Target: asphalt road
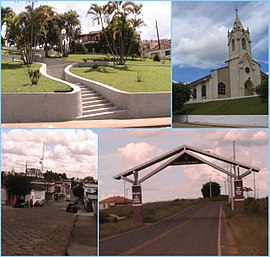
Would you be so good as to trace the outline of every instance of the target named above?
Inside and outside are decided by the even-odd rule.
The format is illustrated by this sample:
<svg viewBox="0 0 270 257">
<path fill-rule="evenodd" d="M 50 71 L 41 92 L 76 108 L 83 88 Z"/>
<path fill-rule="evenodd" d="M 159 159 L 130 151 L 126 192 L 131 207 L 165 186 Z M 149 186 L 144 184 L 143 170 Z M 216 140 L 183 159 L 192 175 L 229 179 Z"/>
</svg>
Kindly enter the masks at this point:
<svg viewBox="0 0 270 257">
<path fill-rule="evenodd" d="M 150 225 L 137 230 L 126 233 L 106 239 L 100 241 L 100 255 L 144 255 L 192 255 L 196 256 L 201 255 L 207 256 L 212 255 L 222 255 L 227 251 L 224 248 L 224 232 L 222 226 L 221 203 L 217 202 L 212 202 L 192 206 L 169 218 L 153 225 Z"/>
</svg>

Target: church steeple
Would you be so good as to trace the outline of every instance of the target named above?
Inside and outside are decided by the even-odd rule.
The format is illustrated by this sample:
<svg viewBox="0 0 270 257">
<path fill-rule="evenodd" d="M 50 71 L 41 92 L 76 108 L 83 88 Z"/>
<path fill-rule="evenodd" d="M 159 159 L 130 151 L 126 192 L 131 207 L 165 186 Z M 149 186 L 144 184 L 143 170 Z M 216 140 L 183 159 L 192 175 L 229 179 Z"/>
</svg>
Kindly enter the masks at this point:
<svg viewBox="0 0 270 257">
<path fill-rule="evenodd" d="M 244 28 L 239 18 L 238 13 L 239 10 L 236 8 L 235 11 L 236 11 L 236 15 L 233 27 L 232 31 L 233 30 L 244 30 Z"/>
<path fill-rule="evenodd" d="M 235 8 L 236 14 L 232 30 L 228 33 L 228 38 L 229 56 L 229 60 L 234 58 L 238 58 L 242 59 L 244 55 L 248 54 L 251 59 L 251 49 L 250 42 L 251 44 L 249 30 L 245 30 L 238 15 L 238 11 L 237 7 L 236 10 Z"/>
</svg>

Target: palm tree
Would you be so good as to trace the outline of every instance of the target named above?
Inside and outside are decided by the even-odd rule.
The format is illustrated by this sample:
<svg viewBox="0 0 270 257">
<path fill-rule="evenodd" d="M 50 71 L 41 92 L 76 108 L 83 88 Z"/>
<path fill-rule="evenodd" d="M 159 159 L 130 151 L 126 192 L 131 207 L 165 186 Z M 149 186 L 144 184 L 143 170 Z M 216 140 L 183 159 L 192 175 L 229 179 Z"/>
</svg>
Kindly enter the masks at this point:
<svg viewBox="0 0 270 257">
<path fill-rule="evenodd" d="M 75 44 L 76 39 L 78 39 L 79 34 L 80 36 L 81 27 L 81 23 L 79 17 L 79 16 L 75 10 L 69 10 L 69 11 L 59 15 L 59 16 L 61 20 L 62 29 L 65 29 L 66 31 L 66 37 L 68 38 L 69 42 L 69 49 L 73 47 Z"/>
<path fill-rule="evenodd" d="M 96 22 L 101 25 L 103 34 L 105 38 L 108 47 L 111 53 L 115 58 L 118 64 L 125 64 L 126 61 L 134 44 L 139 37 L 136 31 L 138 28 L 145 25 L 142 19 L 137 17 L 141 14 L 143 5 L 128 1 L 127 2 L 117 1 L 109 1 L 106 5 L 100 6 L 97 4 L 92 4 L 88 10 L 88 14 L 92 15 L 93 22 Z"/>
</svg>

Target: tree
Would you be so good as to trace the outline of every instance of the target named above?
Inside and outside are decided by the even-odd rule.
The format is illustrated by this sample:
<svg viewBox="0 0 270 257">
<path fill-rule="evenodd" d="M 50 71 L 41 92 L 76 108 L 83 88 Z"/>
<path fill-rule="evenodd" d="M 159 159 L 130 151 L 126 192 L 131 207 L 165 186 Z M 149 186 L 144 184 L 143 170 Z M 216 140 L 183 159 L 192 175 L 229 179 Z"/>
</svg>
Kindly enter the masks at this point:
<svg viewBox="0 0 270 257">
<path fill-rule="evenodd" d="M 261 85 L 259 85 L 255 88 L 255 92 L 258 94 L 261 99 L 262 102 L 264 103 L 268 103 L 268 75 L 264 73 L 261 73 Z"/>
<path fill-rule="evenodd" d="M 81 184 L 73 188 L 73 194 L 79 198 L 82 199 L 84 196 L 84 189 L 82 183 Z"/>
<path fill-rule="evenodd" d="M 172 82 L 174 83 L 172 84 L 173 104 L 173 111 L 174 113 L 181 110 L 183 108 L 184 104 L 190 100 L 191 96 L 191 89 L 185 84 L 181 82 L 177 83 Z"/>
<path fill-rule="evenodd" d="M 210 183 L 211 183 L 211 196 L 214 197 L 220 196 L 220 188 L 221 188 L 219 184 L 215 182 L 207 182 L 207 183 L 204 184 L 201 190 L 202 194 L 204 198 L 210 197 Z"/>
<path fill-rule="evenodd" d="M 92 17 L 93 22 L 97 22 L 101 26 L 102 30 L 102 35 L 105 40 L 107 48 L 109 49 L 110 54 L 112 54 L 116 62 L 120 65 L 124 65 L 135 43 L 139 41 L 139 34 L 135 31 L 140 27 L 145 25 L 143 21 L 140 17 L 143 5 L 128 1 L 124 2 L 120 1 L 111 1 L 106 4 L 102 6 L 95 3 L 91 5 L 88 11 L 88 14 L 93 16 Z"/>
<path fill-rule="evenodd" d="M 20 175 L 8 175 L 6 181 L 6 185 L 10 193 L 16 196 L 17 199 L 21 199 L 21 197 L 26 195 L 26 194 L 30 193 L 31 189 L 30 179 L 28 177 Z"/>
</svg>

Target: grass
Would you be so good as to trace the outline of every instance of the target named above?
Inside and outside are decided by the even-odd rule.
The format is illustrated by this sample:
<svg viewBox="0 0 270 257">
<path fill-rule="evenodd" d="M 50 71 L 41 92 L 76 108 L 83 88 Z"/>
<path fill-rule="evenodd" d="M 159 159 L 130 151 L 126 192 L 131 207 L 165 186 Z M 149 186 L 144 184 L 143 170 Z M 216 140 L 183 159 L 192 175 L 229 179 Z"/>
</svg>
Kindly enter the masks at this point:
<svg viewBox="0 0 270 257">
<path fill-rule="evenodd" d="M 242 255 L 248 256 L 252 256 L 268 255 L 268 198 L 263 199 L 250 201 L 245 200 L 245 214 L 233 215 L 229 212 L 227 212 L 227 216 L 229 219 L 229 225 L 236 240 L 239 249 Z"/>
<path fill-rule="evenodd" d="M 103 83 L 123 91 L 130 92 L 165 92 L 170 91 L 170 66 L 158 66 L 154 65 L 144 66 L 140 65 L 136 66 L 128 65 L 123 66 L 115 66 L 111 67 L 99 66 L 98 68 L 94 69 L 90 67 L 78 68 L 72 68 L 70 71 L 77 75 L 88 79 Z M 138 76 L 140 77 L 138 80 Z"/>
<path fill-rule="evenodd" d="M 66 85 L 52 80 L 42 75 L 38 83 L 38 85 L 32 86 L 29 78 L 27 74 L 27 67 L 20 62 L 17 62 L 6 59 L 2 59 L 2 92 L 51 92 L 58 91 L 63 92 L 72 91 L 72 88 Z M 30 68 L 34 69 L 38 69 L 41 67 L 39 64 L 35 64 Z"/>
<path fill-rule="evenodd" d="M 132 205 L 127 205 L 125 206 L 120 206 L 103 210 L 100 211 L 100 239 L 104 238 L 135 229 L 144 226 L 140 223 L 134 223 L 132 216 Z M 156 222 L 173 215 L 190 206 L 205 201 L 209 201 L 209 199 L 176 199 L 172 201 L 156 202 L 143 204 L 143 223 L 152 223 Z M 114 214 L 120 217 L 126 216 L 126 219 L 117 221 L 117 220 L 110 221 L 106 218 L 110 214 Z M 221 198 L 215 199 L 213 197 L 212 201 L 218 200 L 222 200 Z"/>
<path fill-rule="evenodd" d="M 189 104 L 185 105 L 183 109 L 175 114 L 186 114 L 187 111 L 189 115 L 264 115 L 268 115 L 268 103 L 262 103 L 259 97 L 253 97 L 251 98 L 236 99 L 228 100 L 216 101 L 203 103 Z"/>
<path fill-rule="evenodd" d="M 138 65 L 169 65 L 170 67 L 171 61 L 169 60 L 162 60 L 159 62 L 154 62 L 153 60 L 149 58 L 145 58 L 145 60 L 144 60 L 141 58 L 134 58 L 132 59 L 131 57 L 127 59 L 126 64 L 127 65 L 133 65 L 131 64 Z M 71 54 L 67 57 L 62 58 L 65 60 L 77 62 L 83 62 L 82 58 L 83 59 L 88 58 L 106 58 L 107 56 L 107 54 L 94 54 L 89 53 L 85 54 Z M 113 58 L 112 54 L 111 57 L 112 58 Z"/>
</svg>

